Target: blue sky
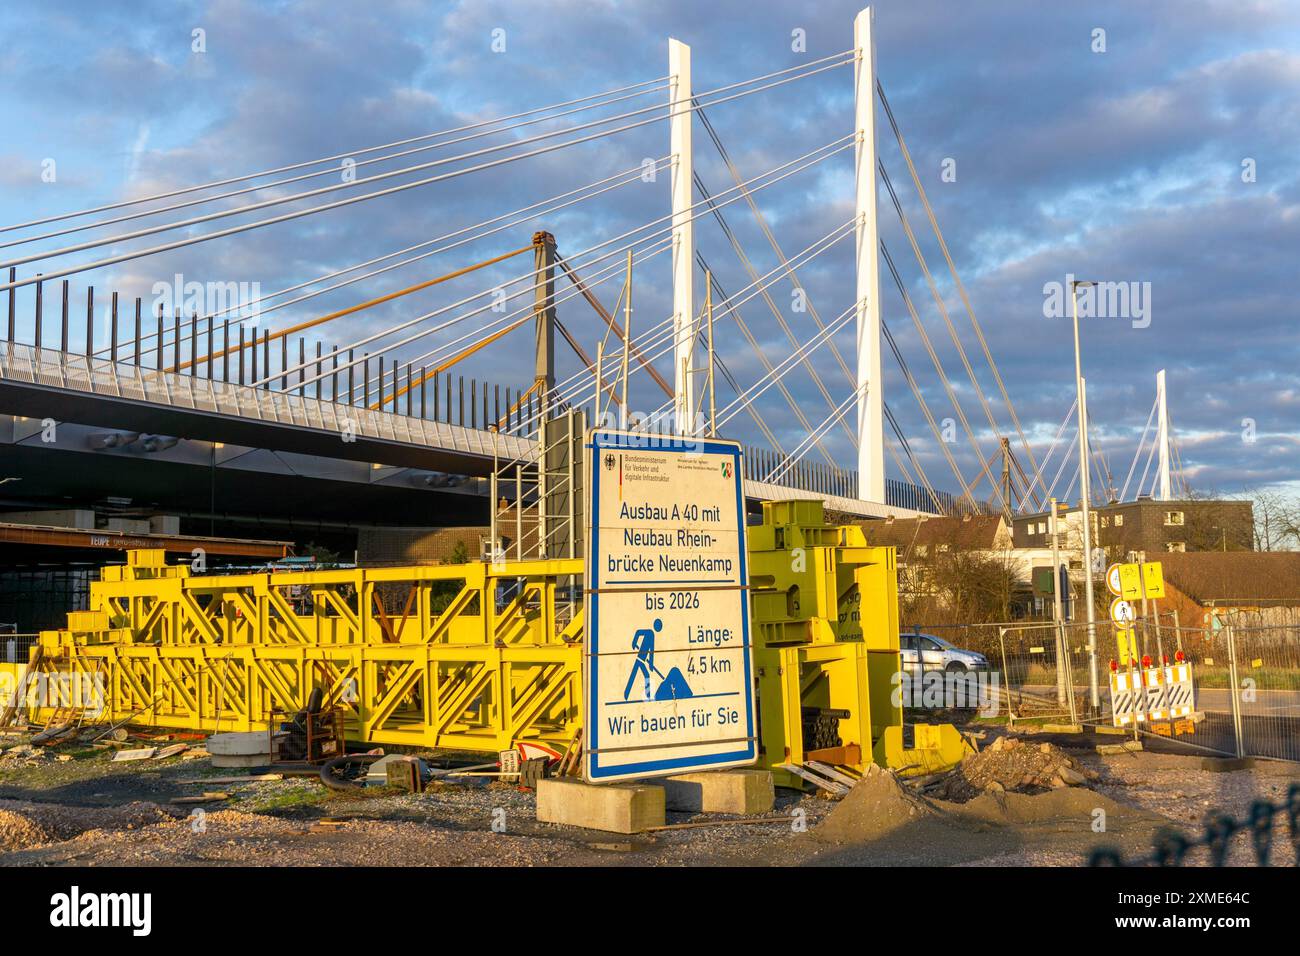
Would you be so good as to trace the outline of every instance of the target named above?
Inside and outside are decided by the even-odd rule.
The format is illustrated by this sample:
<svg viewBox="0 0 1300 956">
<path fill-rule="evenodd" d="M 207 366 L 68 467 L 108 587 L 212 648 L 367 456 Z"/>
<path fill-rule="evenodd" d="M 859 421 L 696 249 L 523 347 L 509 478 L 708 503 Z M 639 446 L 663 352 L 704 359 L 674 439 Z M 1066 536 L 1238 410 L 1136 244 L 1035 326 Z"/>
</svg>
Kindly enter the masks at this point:
<svg viewBox="0 0 1300 956">
<path fill-rule="evenodd" d="M 1084 321 L 1083 349 L 1095 443 L 1121 485 L 1153 399 L 1156 369 L 1168 369 L 1171 414 L 1188 481 L 1203 492 L 1294 484 L 1300 463 L 1300 340 L 1296 326 L 1300 223 L 1300 6 L 1281 2 L 1028 3 L 914 0 L 876 4 L 878 71 L 1015 407 L 1041 458 L 1073 400 L 1070 321 L 1044 316 L 1044 285 L 1074 275 L 1150 289 L 1149 325 L 1111 317 Z M 1 11 L 0 223 L 15 223 L 413 137 L 665 75 L 669 35 L 692 45 L 696 92 L 848 50 L 856 4 L 629 2 L 324 3 L 170 2 L 9 4 Z M 267 293 L 599 180 L 669 151 L 665 122 L 490 171 L 72 277 L 73 302 L 84 302 L 84 284 L 149 299 L 153 284 L 181 273 L 187 280 L 258 283 Z M 573 254 L 669 211 L 666 175 L 268 315 L 265 326 L 277 329 L 526 244 L 535 228 L 555 233 L 561 253 Z M 852 131 L 852 71 L 841 67 L 707 111 L 742 175 L 753 176 Z M 802 249 L 852 216 L 852 155 L 843 153 L 755 195 L 788 255 Z M 881 154 L 1000 429 L 1011 424 L 889 130 L 881 119 Z M 883 187 L 880 230 L 986 454 L 994 450 L 987 421 Z M 330 324 L 325 348 L 437 308 L 524 271 L 521 259 Z M 954 491 L 957 484 L 890 354 L 885 354 L 885 396 L 935 485 Z M 955 417 L 903 302 L 885 272 L 881 309 L 937 418 Z M 853 303 L 852 240 L 839 242 L 799 272 L 818 311 L 828 322 Z M 531 333 L 523 330 L 462 364 L 466 372 L 512 388 L 531 381 Z M 635 322 L 644 329 L 671 312 L 667 255 L 638 267 Z M 696 243 L 729 292 L 750 282 L 716 222 L 700 220 Z M 720 354 L 744 385 L 763 374 L 758 359 L 728 317 L 719 326 Z M 739 309 L 773 362 L 791 353 L 791 343 L 761 298 Z M 775 256 L 742 203 L 723 213 L 760 274 L 776 266 Z M 762 413 L 787 449 L 800 442 L 800 423 L 773 390 L 759 399 Z M 808 420 L 820 423 L 831 410 L 808 375 L 796 371 L 786 381 Z M 696 168 L 713 193 L 730 186 L 730 177 L 697 124 Z M 561 320 L 593 352 L 600 320 L 575 298 L 560 305 Z M 1 250 L 5 258 L 163 221 L 160 217 Z M 189 215 L 337 181 L 335 175 L 171 214 Z M 836 402 L 849 393 L 837 361 L 823 348 L 812 357 Z M 831 428 L 824 444 L 841 465 L 855 460 L 844 428 Z M 486 140 L 489 144 L 589 119 L 586 113 Z M 19 268 L 39 271 L 104 255 L 94 250 Z M 654 408 L 662 399 L 647 379 L 636 384 L 638 407 Z M 950 449 L 969 478 L 978 465 L 963 440 Z M 815 334 L 807 314 L 787 314 L 798 341 Z M 752 420 L 736 417 L 734 435 L 764 445 Z M 371 174 L 431 159 L 424 153 L 367 167 Z M 661 93 L 607 108 L 606 115 L 662 101 Z M 789 310 L 789 284 L 772 286 L 774 305 Z M 561 377 L 579 367 L 562 344 Z M 611 306 L 619 284 L 610 280 L 597 293 Z M 30 236 L 50 226 L 0 234 L 0 242 Z M 114 244 L 117 253 L 171 237 Z M 851 362 L 852 330 L 836 339 Z M 791 49 L 794 30 L 806 35 L 806 51 Z M 735 396 L 719 381 L 720 404 Z"/>
</svg>

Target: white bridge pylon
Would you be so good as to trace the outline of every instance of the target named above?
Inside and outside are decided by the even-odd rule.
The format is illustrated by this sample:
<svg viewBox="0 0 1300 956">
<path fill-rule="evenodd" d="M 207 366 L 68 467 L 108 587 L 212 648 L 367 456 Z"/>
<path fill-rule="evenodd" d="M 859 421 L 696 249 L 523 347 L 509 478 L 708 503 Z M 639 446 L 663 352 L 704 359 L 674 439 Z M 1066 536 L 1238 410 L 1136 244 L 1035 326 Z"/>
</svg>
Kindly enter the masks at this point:
<svg viewBox="0 0 1300 956">
<path fill-rule="evenodd" d="M 885 445 L 882 376 L 879 254 L 877 218 L 877 155 L 875 125 L 876 75 L 871 6 L 859 12 L 854 22 L 855 146 L 855 205 L 856 377 L 858 497 L 877 502 L 885 501 Z M 673 109 L 670 121 L 673 310 L 674 314 L 674 368 L 676 427 L 680 433 L 695 434 L 700 430 L 699 405 L 694 384 L 695 301 L 694 286 L 695 255 L 692 204 L 693 165 L 692 128 L 695 111 L 688 107 L 692 95 L 690 46 L 669 38 L 669 94 Z"/>
</svg>

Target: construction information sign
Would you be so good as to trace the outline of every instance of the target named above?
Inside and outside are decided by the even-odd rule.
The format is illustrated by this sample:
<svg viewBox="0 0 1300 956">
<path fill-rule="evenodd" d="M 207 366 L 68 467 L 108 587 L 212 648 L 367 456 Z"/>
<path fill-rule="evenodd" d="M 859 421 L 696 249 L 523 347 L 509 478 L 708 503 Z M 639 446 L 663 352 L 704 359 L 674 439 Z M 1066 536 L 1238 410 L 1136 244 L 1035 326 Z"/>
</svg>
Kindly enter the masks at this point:
<svg viewBox="0 0 1300 956">
<path fill-rule="evenodd" d="M 584 777 L 594 783 L 750 764 L 757 758 L 752 674 L 741 449 L 738 444 L 713 439 L 652 435 L 593 429 L 587 439 L 587 576 L 584 688 Z"/>
</svg>

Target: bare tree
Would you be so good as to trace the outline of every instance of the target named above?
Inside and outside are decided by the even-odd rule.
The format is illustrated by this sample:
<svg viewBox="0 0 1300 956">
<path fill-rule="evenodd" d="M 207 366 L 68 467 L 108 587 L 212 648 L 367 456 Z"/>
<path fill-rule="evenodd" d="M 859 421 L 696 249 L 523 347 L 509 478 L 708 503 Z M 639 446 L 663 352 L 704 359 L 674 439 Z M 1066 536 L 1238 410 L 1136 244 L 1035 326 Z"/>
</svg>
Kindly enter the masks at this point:
<svg viewBox="0 0 1300 956">
<path fill-rule="evenodd" d="M 1254 532 L 1257 551 L 1294 550 L 1300 543 L 1300 500 L 1269 489 L 1255 489 L 1249 494 L 1254 503 Z"/>
</svg>

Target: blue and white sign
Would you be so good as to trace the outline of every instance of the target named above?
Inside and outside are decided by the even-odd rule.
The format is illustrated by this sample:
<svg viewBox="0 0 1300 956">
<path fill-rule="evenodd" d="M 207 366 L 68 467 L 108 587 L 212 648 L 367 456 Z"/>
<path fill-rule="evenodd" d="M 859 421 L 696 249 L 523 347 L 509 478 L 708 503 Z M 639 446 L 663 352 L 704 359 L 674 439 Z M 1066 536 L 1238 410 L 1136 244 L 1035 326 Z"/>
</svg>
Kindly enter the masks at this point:
<svg viewBox="0 0 1300 956">
<path fill-rule="evenodd" d="M 751 764 L 757 760 L 750 630 L 741 447 L 735 442 L 595 429 L 587 439 L 587 581 L 584 688 L 584 777 L 594 783 Z"/>
</svg>

